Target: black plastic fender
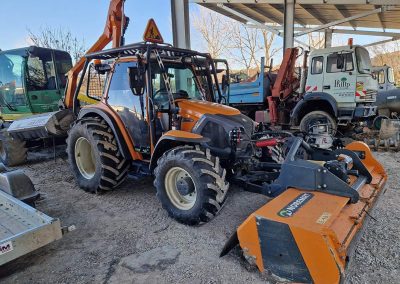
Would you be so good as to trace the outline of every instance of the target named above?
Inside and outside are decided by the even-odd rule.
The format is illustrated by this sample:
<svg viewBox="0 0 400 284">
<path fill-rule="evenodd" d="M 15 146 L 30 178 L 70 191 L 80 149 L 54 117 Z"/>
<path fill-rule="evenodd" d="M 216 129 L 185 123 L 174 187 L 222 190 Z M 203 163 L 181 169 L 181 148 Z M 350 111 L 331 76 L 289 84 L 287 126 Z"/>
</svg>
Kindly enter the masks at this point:
<svg viewBox="0 0 400 284">
<path fill-rule="evenodd" d="M 77 121 L 94 115 L 95 116 L 99 116 L 105 120 L 112 130 L 116 139 L 118 146 L 121 151 L 122 154 L 125 159 L 131 159 L 131 156 L 129 150 L 125 141 L 122 137 L 122 135 L 114 120 L 104 111 L 98 108 L 91 107 L 88 107 L 81 109 L 78 115 Z"/>
<path fill-rule="evenodd" d="M 336 117 L 338 113 L 338 109 L 336 99 L 335 101 L 334 97 L 327 93 L 321 92 L 315 92 L 311 93 L 306 93 L 302 98 L 296 105 L 292 111 L 291 114 L 291 124 L 294 125 L 298 125 L 301 118 L 300 116 L 302 109 L 308 105 L 311 102 L 321 101 L 328 102 L 332 109 L 335 116 Z"/>
<path fill-rule="evenodd" d="M 182 145 L 188 144 L 193 145 L 198 144 L 202 144 L 206 143 L 210 141 L 210 139 L 201 135 L 184 131 L 178 130 L 171 130 L 164 134 L 158 141 L 155 147 L 151 158 L 150 165 L 150 170 L 152 173 L 157 164 L 158 159 L 167 151 L 175 147 Z"/>
</svg>

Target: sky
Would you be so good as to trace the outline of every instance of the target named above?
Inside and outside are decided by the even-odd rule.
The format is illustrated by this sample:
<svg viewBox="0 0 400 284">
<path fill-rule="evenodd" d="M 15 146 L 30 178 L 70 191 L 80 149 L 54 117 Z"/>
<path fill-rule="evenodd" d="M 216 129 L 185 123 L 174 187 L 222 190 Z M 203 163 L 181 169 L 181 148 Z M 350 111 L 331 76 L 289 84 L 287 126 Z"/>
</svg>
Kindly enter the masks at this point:
<svg viewBox="0 0 400 284">
<path fill-rule="evenodd" d="M 4 50 L 21 47 L 29 45 L 28 36 L 28 29 L 35 33 L 39 31 L 41 27 L 60 27 L 71 31 L 71 33 L 79 39 L 84 39 L 86 47 L 90 47 L 92 43 L 94 43 L 103 31 L 109 3 L 109 0 L 41 0 L 37 1 L 27 0 L 1 0 L 2 4 L 0 22 L 0 49 Z M 165 42 L 172 43 L 171 15 L 170 8 L 170 0 L 126 0 L 125 9 L 125 14 L 130 18 L 130 22 L 126 35 L 126 43 L 130 43 L 142 41 L 142 36 L 146 25 L 149 18 L 154 18 L 161 32 Z M 200 44 L 199 35 L 194 29 L 192 24 L 191 31 L 192 49 L 203 51 L 204 45 Z M 354 36 L 356 44 L 361 44 L 371 42 L 371 37 Z M 333 37 L 333 42 L 345 44 L 349 36 L 338 35 Z M 200 8 L 195 4 L 190 4 L 191 13 L 196 12 Z M 274 46 L 282 46 L 282 39 L 277 39 Z M 277 60 L 273 62 L 279 62 L 279 55 Z"/>
</svg>

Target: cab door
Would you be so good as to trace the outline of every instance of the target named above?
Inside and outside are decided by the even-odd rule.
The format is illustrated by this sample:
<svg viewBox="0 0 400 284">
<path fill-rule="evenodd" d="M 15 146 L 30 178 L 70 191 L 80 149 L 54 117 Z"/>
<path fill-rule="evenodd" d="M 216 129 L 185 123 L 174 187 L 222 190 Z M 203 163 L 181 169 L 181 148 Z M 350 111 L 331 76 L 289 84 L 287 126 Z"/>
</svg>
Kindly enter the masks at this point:
<svg viewBox="0 0 400 284">
<path fill-rule="evenodd" d="M 355 66 L 353 58 L 353 53 L 349 52 L 344 53 L 332 53 L 327 56 L 326 72 L 324 76 L 323 85 L 323 92 L 327 93 L 334 97 L 336 101 L 339 108 L 354 108 L 355 104 L 355 98 L 356 82 L 357 78 L 356 73 Z"/>
<path fill-rule="evenodd" d="M 129 68 L 133 73 L 132 69 L 137 68 L 137 62 L 121 62 L 115 64 L 113 73 L 112 74 L 107 95 L 107 103 L 119 116 L 123 122 L 133 142 L 136 151 L 145 154 L 150 154 L 150 143 L 149 126 L 147 114 L 146 101 L 145 103 L 146 94 L 138 95 L 134 95 L 129 84 Z"/>
<path fill-rule="evenodd" d="M 314 56 L 311 60 L 311 68 L 309 69 L 309 73 L 307 79 L 305 90 L 306 93 L 315 92 L 320 92 L 324 91 L 322 89 L 324 77 L 324 57 L 322 56 Z"/>
<path fill-rule="evenodd" d="M 55 57 L 53 50 L 41 48 L 33 48 L 29 53 L 27 63 L 26 79 L 27 93 L 27 97 L 33 113 L 41 113 L 54 111 L 58 110 L 58 105 L 59 101 L 62 97 L 63 92 L 62 91 L 66 83 L 62 84 L 61 75 L 56 73 L 65 71 L 71 64 L 64 65 L 64 68 L 57 68 L 55 61 Z"/>
</svg>

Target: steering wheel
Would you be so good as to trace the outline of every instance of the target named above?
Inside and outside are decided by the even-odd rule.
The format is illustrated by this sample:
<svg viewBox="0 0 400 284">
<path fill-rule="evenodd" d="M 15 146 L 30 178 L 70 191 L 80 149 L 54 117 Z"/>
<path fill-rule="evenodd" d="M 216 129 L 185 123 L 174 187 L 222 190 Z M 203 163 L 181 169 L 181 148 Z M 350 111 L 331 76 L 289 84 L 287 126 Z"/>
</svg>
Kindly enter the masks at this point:
<svg viewBox="0 0 400 284">
<path fill-rule="evenodd" d="M 153 98 L 154 100 L 158 100 L 157 96 L 158 97 L 162 98 L 160 97 L 164 96 L 168 96 L 168 94 L 163 94 L 160 92 L 164 92 L 168 91 L 164 88 L 157 90 L 154 94 Z"/>
</svg>

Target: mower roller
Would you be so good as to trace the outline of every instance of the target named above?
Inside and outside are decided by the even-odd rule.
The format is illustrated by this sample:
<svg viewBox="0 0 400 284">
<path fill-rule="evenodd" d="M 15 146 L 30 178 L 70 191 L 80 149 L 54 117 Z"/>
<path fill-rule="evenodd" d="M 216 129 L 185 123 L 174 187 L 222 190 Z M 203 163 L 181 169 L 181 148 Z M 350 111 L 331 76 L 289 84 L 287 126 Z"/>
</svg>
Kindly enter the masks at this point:
<svg viewBox="0 0 400 284">
<path fill-rule="evenodd" d="M 338 283 L 343 280 L 345 270 L 357 243 L 360 232 L 368 218 L 372 218 L 369 213 L 376 202 L 387 180 L 387 176 L 382 166 L 372 155 L 370 150 L 364 142 L 353 142 L 344 149 L 339 149 L 331 151 L 308 148 L 305 142 L 298 140 L 293 143 L 287 156 L 281 167 L 280 174 L 276 184 L 284 185 L 283 192 L 253 213 L 242 223 L 226 244 L 221 254 L 222 257 L 238 244 L 241 249 L 246 260 L 257 266 L 260 271 L 267 271 L 281 278 L 300 283 Z M 296 158 L 297 153 L 304 145 L 309 154 L 310 160 L 303 160 Z M 336 156 L 336 161 L 331 159 Z"/>
</svg>

